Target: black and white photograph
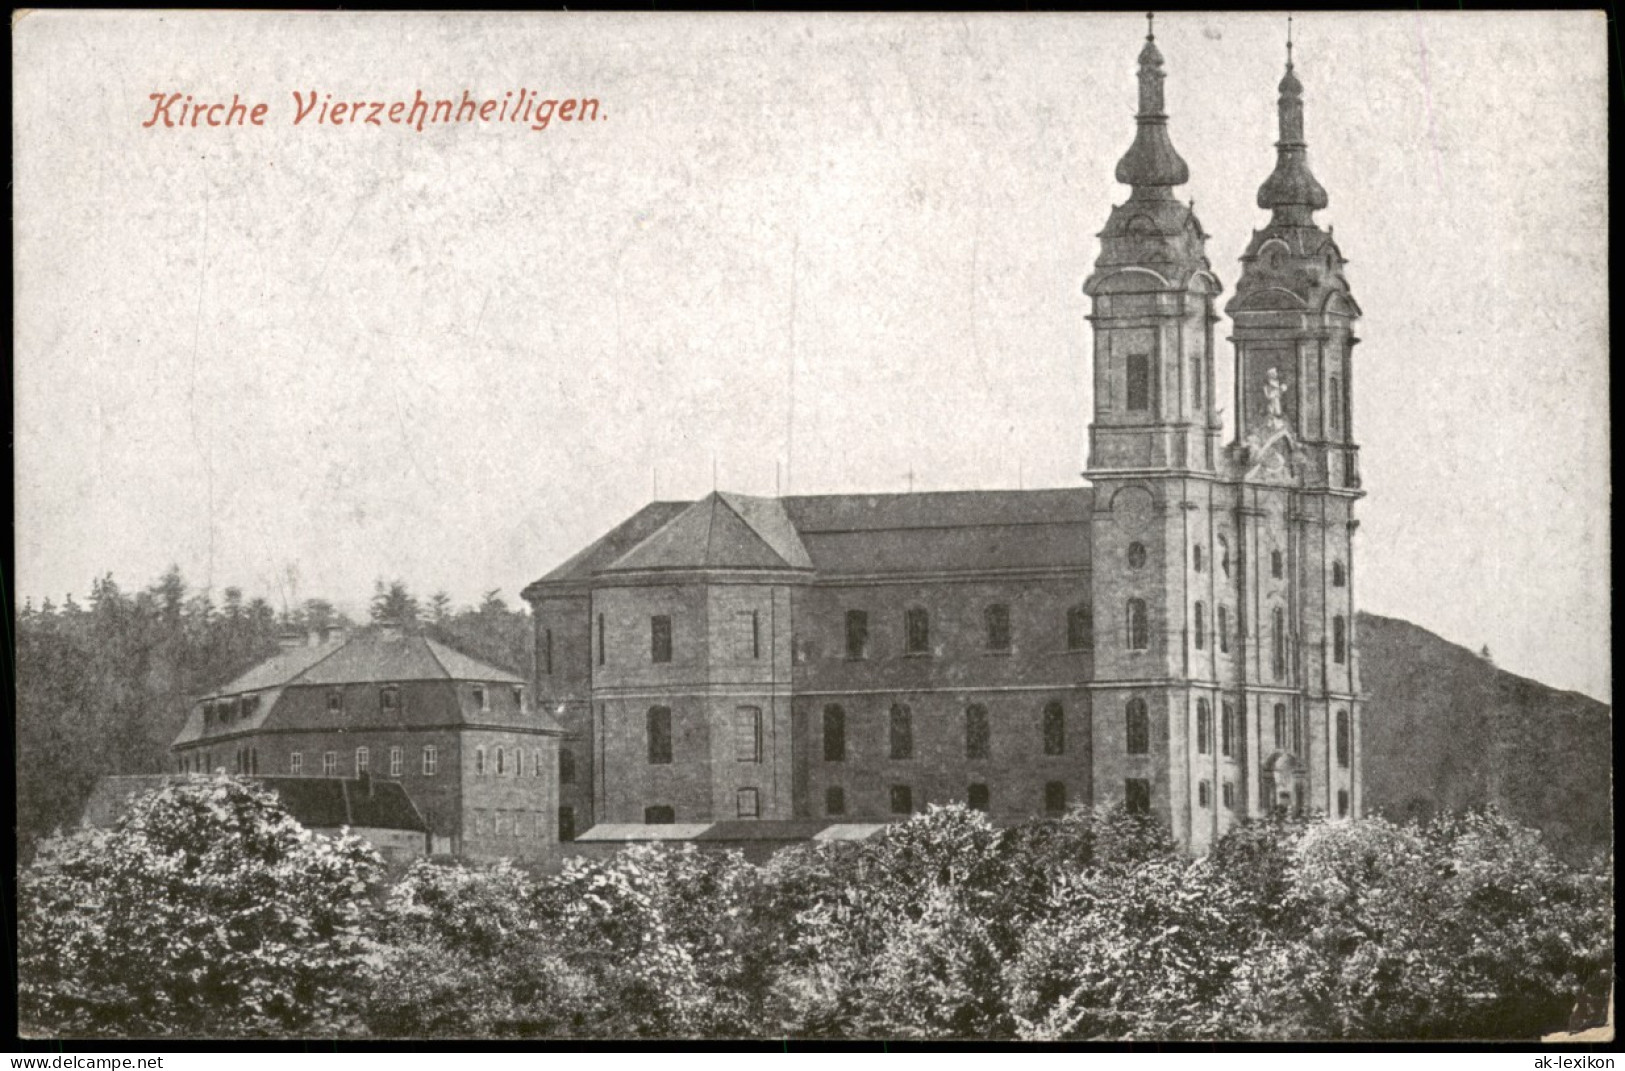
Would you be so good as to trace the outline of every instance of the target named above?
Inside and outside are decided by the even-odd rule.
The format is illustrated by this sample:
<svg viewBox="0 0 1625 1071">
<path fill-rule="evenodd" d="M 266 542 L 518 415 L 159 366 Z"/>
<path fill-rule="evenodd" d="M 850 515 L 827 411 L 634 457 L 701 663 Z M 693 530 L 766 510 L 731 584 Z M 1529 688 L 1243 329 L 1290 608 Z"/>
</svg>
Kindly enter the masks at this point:
<svg viewBox="0 0 1625 1071">
<path fill-rule="evenodd" d="M 1614 952 L 1608 135 L 1610 22 L 1598 11 L 964 13 L 412 13 L 34 10 L 12 16 L 16 1045 L 269 1040 L 1262 1043 L 1612 1043 Z"/>
</svg>

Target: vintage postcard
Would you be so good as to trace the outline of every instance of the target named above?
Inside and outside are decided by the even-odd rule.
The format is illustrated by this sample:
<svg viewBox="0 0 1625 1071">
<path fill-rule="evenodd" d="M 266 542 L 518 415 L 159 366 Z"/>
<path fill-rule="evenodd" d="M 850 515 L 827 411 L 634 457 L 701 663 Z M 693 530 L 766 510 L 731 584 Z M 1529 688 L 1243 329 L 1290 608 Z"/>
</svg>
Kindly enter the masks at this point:
<svg viewBox="0 0 1625 1071">
<path fill-rule="evenodd" d="M 19 1019 L 26 1038 L 757 1038 L 1281 1041 L 1611 1038 L 1613 964 L 1607 24 L 1601 11 L 1242 14 L 547 14 L 26 11 L 12 18 Z"/>
</svg>

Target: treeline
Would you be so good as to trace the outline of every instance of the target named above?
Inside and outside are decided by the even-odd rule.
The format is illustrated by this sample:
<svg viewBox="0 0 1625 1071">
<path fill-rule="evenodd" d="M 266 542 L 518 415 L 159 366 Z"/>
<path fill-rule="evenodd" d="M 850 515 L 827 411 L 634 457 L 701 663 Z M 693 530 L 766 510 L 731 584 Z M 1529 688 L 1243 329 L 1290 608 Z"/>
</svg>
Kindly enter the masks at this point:
<svg viewBox="0 0 1625 1071">
<path fill-rule="evenodd" d="M 125 591 L 110 574 L 95 581 L 84 604 L 70 595 L 61 603 L 24 604 L 16 619 L 16 720 L 17 822 L 20 858 L 27 860 L 39 839 L 55 829 L 76 823 L 95 780 L 103 775 L 165 772 L 173 767 L 168 750 L 192 698 L 223 685 L 278 649 L 278 636 L 286 631 L 357 625 L 325 599 L 311 598 L 281 610 L 232 586 L 215 595 L 190 588 L 176 566 L 142 590 Z M 369 610 L 370 620 L 389 618 L 498 666 L 528 675 L 529 625 L 524 609 L 510 609 L 497 591 L 488 592 L 478 607 L 455 607 L 443 592 L 421 603 L 405 583 L 378 581 Z"/>
<path fill-rule="evenodd" d="M 998 1038 L 1110 1040 L 1532 1038 L 1564 1027 L 1581 985 L 1612 974 L 1612 863 L 1575 867 L 1553 857 L 1537 834 L 1491 814 L 1445 815 L 1422 827 L 1379 820 L 1254 824 L 1232 832 L 1202 861 L 1181 857 L 1158 825 L 1122 811 L 1083 812 L 1000 830 L 964 807 L 938 808 L 860 842 L 811 843 L 782 850 L 758 868 L 736 854 L 638 847 L 601 860 L 570 859 L 558 874 L 420 861 L 390 875 L 363 842 L 305 835 L 265 788 L 223 776 L 178 782 L 138 800 L 118 826 L 49 842 L 19 878 L 19 1007 L 25 1032 L 77 1036 Z"/>
</svg>

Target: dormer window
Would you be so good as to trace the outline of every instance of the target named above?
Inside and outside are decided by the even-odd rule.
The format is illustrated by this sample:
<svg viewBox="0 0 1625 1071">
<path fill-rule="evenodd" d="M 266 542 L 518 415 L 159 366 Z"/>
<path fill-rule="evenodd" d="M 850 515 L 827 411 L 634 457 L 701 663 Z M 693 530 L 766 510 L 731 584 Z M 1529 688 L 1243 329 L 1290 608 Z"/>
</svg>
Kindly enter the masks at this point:
<svg viewBox="0 0 1625 1071">
<path fill-rule="evenodd" d="M 524 687 L 517 685 L 512 688 L 513 701 L 517 710 L 524 710 Z"/>
<path fill-rule="evenodd" d="M 488 712 L 490 708 L 487 689 L 482 685 L 474 685 L 472 689 L 473 700 L 481 712 Z"/>
<path fill-rule="evenodd" d="M 384 712 L 397 712 L 400 708 L 400 689 L 398 685 L 391 684 L 382 686 L 380 692 L 380 709 Z"/>
<path fill-rule="evenodd" d="M 327 709 L 328 713 L 333 715 L 342 714 L 343 710 L 343 693 L 341 689 L 334 688 L 329 690 L 327 697 Z"/>
</svg>

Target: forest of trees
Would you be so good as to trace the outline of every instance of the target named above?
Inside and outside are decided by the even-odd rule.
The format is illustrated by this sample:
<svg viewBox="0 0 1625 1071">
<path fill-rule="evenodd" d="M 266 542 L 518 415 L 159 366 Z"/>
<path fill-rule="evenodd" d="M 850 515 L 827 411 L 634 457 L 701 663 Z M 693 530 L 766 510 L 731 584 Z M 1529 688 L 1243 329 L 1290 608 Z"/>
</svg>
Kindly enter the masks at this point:
<svg viewBox="0 0 1625 1071">
<path fill-rule="evenodd" d="M 168 747 L 183 723 L 190 699 L 224 684 L 277 650 L 280 632 L 356 624 L 326 600 L 313 597 L 281 610 L 232 586 L 214 594 L 189 588 L 178 567 L 139 591 L 126 591 L 109 574 L 95 581 L 85 603 L 69 595 L 61 603 L 25 604 L 16 618 L 16 708 L 17 832 L 20 858 L 27 860 L 41 836 L 76 823 L 95 781 L 104 775 L 158 773 L 172 768 Z M 455 607 L 444 592 L 420 601 L 403 581 L 378 581 L 369 609 L 370 620 L 392 619 L 489 663 L 529 676 L 529 613 L 509 607 L 496 590 L 486 593 L 478 607 Z"/>
<path fill-rule="evenodd" d="M 1037 1040 L 1531 1039 L 1565 1027 L 1581 986 L 1612 975 L 1612 864 L 1571 865 L 1550 854 L 1539 835 L 1492 814 L 1447 815 L 1404 827 L 1380 819 L 1255 823 L 1229 833 L 1207 858 L 1189 860 L 1151 819 L 1103 809 L 999 830 L 965 807 L 936 808 L 863 841 L 812 842 L 783 849 L 759 867 L 738 854 L 641 846 L 599 859 L 570 858 L 558 873 L 421 861 L 389 871 L 363 841 L 309 835 L 263 786 L 221 775 L 177 781 L 145 795 L 115 826 L 48 840 L 19 876 L 19 1013 L 28 1036 L 999 1038 Z"/>
</svg>

